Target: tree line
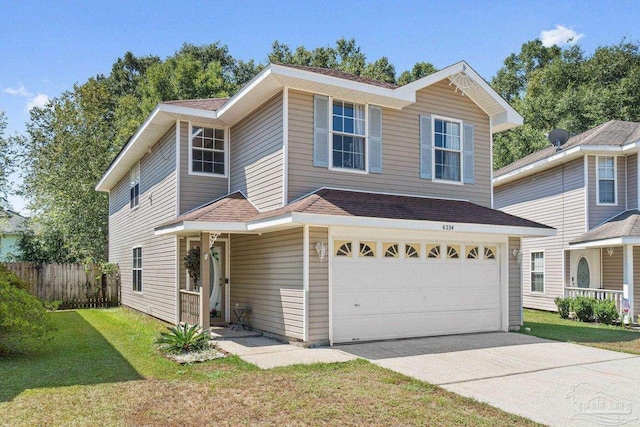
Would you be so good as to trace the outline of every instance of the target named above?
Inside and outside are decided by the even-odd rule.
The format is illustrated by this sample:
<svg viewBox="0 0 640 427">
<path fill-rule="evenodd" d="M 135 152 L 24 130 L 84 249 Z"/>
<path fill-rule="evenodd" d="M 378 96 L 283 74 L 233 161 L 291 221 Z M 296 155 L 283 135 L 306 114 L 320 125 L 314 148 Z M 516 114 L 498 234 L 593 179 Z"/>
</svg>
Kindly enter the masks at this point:
<svg viewBox="0 0 640 427">
<path fill-rule="evenodd" d="M 5 136 L 6 116 L 0 111 L 0 205 L 7 208 L 6 196 L 9 191 L 19 192 L 26 198 L 32 215 L 30 228 L 20 240 L 24 260 L 42 262 L 105 261 L 107 257 L 108 229 L 108 202 L 106 194 L 94 192 L 94 187 L 115 156 L 160 101 L 231 96 L 270 62 L 338 69 L 351 74 L 403 85 L 438 71 L 430 62 L 420 62 L 398 75 L 386 56 L 370 62 L 354 39 L 340 38 L 335 45 L 310 49 L 300 45 L 294 49 L 275 40 L 265 62 L 235 60 L 225 45 L 216 43 L 200 46 L 185 44 L 174 54 L 163 60 L 156 56 L 137 56 L 129 51 L 114 62 L 109 74 L 95 76 L 52 99 L 45 107 L 32 109 L 23 135 Z M 617 45 L 600 47 L 588 55 L 577 45 L 564 48 L 543 46 L 539 39 L 524 43 L 520 52 L 509 55 L 489 84 L 524 117 L 524 126 L 496 135 L 494 139 L 494 167 L 499 168 L 546 146 L 545 133 L 556 127 L 563 127 L 574 135 L 611 119 L 640 121 L 640 57 L 638 43 L 623 41 Z M 10 188 L 8 174 L 19 164 L 25 182 L 21 189 Z"/>
</svg>

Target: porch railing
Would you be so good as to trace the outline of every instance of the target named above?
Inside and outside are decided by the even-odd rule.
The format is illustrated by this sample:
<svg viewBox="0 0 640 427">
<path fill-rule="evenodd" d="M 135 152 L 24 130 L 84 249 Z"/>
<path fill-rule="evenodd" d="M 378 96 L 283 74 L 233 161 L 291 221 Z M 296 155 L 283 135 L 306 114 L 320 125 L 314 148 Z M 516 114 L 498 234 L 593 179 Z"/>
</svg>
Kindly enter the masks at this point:
<svg viewBox="0 0 640 427">
<path fill-rule="evenodd" d="M 575 297 L 579 296 L 595 298 L 595 299 L 600 300 L 609 299 L 614 301 L 618 310 L 618 311 L 622 316 L 622 307 L 623 291 L 614 290 L 598 289 L 585 288 L 571 287 L 565 287 L 565 297 Z"/>
<path fill-rule="evenodd" d="M 199 292 L 180 289 L 180 322 L 196 325 L 200 323 L 200 296 Z"/>
</svg>

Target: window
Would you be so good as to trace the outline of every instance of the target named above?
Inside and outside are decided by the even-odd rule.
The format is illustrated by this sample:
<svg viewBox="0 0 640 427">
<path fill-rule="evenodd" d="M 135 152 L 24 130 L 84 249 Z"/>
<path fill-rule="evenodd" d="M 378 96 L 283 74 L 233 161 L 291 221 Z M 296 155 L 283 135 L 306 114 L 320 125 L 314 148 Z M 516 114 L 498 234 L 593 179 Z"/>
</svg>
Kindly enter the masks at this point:
<svg viewBox="0 0 640 427">
<path fill-rule="evenodd" d="M 341 168 L 365 171 L 365 107 L 362 105 L 341 101 L 334 99 L 332 113 L 332 166 L 336 168 Z"/>
<path fill-rule="evenodd" d="M 615 157 L 611 156 L 604 156 L 602 157 L 597 157 L 597 177 L 598 187 L 597 192 L 598 196 L 598 204 L 617 204 L 616 198 Z"/>
<path fill-rule="evenodd" d="M 334 245 L 336 249 L 335 254 L 335 256 L 345 256 L 349 257 L 352 256 L 352 242 L 348 241 L 336 241 L 335 240 Z"/>
<path fill-rule="evenodd" d="M 441 252 L 440 245 L 436 244 L 427 244 L 427 258 L 438 259 L 442 258 L 441 257 Z"/>
<path fill-rule="evenodd" d="M 544 252 L 531 252 L 531 292 L 544 293 Z"/>
<path fill-rule="evenodd" d="M 133 248 L 132 267 L 132 275 L 133 291 L 138 292 L 142 292 L 142 247 L 137 247 Z"/>
<path fill-rule="evenodd" d="M 459 259 L 460 257 L 459 252 L 460 254 L 460 246 L 458 245 L 447 245 L 447 259 Z"/>
<path fill-rule="evenodd" d="M 405 244 L 405 258 L 419 258 L 420 256 L 420 245 L 418 244 L 412 243 L 410 244 Z"/>
<path fill-rule="evenodd" d="M 225 133 L 223 129 L 216 129 L 197 126 L 193 126 L 190 142 L 191 144 L 191 172 L 215 175 L 225 175 Z"/>
<path fill-rule="evenodd" d="M 471 247 L 467 246 L 469 247 L 466 247 L 467 251 L 467 255 L 466 258 L 469 259 L 479 259 L 480 257 L 480 251 L 478 246 Z"/>
<path fill-rule="evenodd" d="M 136 208 L 139 204 L 140 188 L 140 164 L 139 162 L 130 170 L 130 209 Z"/>
<path fill-rule="evenodd" d="M 492 246 L 486 246 L 484 249 L 484 256 L 486 260 L 494 260 L 495 258 L 496 248 Z"/>
<path fill-rule="evenodd" d="M 462 154 L 461 141 L 461 123 L 453 121 L 435 118 L 434 123 L 434 146 L 435 168 L 435 179 L 461 182 L 461 160 Z"/>
</svg>

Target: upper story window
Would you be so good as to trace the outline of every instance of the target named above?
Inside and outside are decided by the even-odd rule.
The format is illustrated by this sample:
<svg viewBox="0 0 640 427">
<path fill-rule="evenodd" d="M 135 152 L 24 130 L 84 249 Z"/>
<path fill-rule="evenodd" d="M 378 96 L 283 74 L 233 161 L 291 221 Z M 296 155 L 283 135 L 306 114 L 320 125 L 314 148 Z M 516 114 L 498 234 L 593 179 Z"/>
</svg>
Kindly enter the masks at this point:
<svg viewBox="0 0 640 427">
<path fill-rule="evenodd" d="M 365 158 L 366 153 L 365 128 L 365 106 L 338 100 L 334 100 L 332 111 L 332 166 L 336 168 L 341 168 L 359 170 L 363 171 L 366 169 Z"/>
<path fill-rule="evenodd" d="M 434 141 L 435 173 L 435 179 L 461 182 L 461 161 L 462 157 L 461 130 L 462 126 L 460 122 L 436 118 L 434 121 Z"/>
<path fill-rule="evenodd" d="M 531 252 L 531 292 L 542 293 L 544 292 L 544 252 Z"/>
<path fill-rule="evenodd" d="M 138 162 L 130 171 L 130 209 L 136 208 L 139 204 L 140 188 L 140 163 Z"/>
<path fill-rule="evenodd" d="M 598 204 L 613 205 L 617 204 L 616 183 L 616 173 L 615 156 L 597 156 L 597 196 Z"/>
<path fill-rule="evenodd" d="M 219 129 L 196 126 L 192 126 L 190 142 L 190 172 L 198 174 L 218 175 L 225 176 L 225 133 L 223 129 Z"/>
</svg>

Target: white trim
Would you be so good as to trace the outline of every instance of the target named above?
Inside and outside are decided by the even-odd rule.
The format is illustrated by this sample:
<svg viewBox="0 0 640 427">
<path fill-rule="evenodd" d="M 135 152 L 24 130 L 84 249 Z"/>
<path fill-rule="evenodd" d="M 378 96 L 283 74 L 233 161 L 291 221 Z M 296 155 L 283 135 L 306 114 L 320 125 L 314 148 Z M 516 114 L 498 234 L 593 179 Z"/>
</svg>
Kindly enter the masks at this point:
<svg viewBox="0 0 640 427">
<path fill-rule="evenodd" d="M 640 210 L 640 154 L 636 154 L 636 168 L 637 184 L 636 182 L 637 187 L 636 192 L 637 194 L 636 209 Z"/>
<path fill-rule="evenodd" d="M 627 266 L 626 271 L 623 270 L 624 279 L 623 284 L 627 284 L 628 288 L 628 297 L 630 309 L 629 313 L 632 324 L 636 318 L 636 314 L 634 308 L 635 285 L 634 272 L 635 268 L 634 263 L 634 247 L 630 245 L 624 247 L 623 253 L 625 256 L 624 262 L 623 264 Z"/>
<path fill-rule="evenodd" d="M 546 290 L 547 286 L 546 279 L 547 274 L 546 269 L 546 253 L 545 249 L 535 250 L 531 249 L 528 254 L 529 256 L 528 263 L 529 261 L 529 273 L 530 277 L 534 272 L 531 265 L 532 259 L 532 255 L 535 253 L 542 253 L 543 265 L 543 288 L 542 292 L 538 291 L 533 291 L 532 288 L 533 282 L 531 277 L 529 279 L 529 295 L 538 296 L 546 296 Z M 564 270 L 562 274 L 564 275 Z"/>
<path fill-rule="evenodd" d="M 628 197 L 629 199 L 628 192 L 628 156 L 625 156 L 624 159 L 624 189 L 624 197 L 625 211 L 628 210 Z"/>
<path fill-rule="evenodd" d="M 500 256 L 500 295 L 499 302 L 501 309 L 501 329 L 506 332 L 508 332 L 510 323 L 509 318 L 509 257 L 509 237 L 507 237 L 507 242 L 499 245 L 501 247 Z"/>
<path fill-rule="evenodd" d="M 228 234 L 227 238 L 223 238 L 219 240 L 226 241 L 226 251 L 225 272 L 228 280 L 225 280 L 225 322 L 230 323 L 230 310 L 231 305 L 230 301 L 231 287 L 231 267 L 230 258 L 231 234 Z"/>
<path fill-rule="evenodd" d="M 200 124 L 189 121 L 188 142 L 188 157 L 189 161 L 188 168 L 188 175 L 201 176 L 213 178 L 222 178 L 227 179 L 229 175 L 228 153 L 229 149 L 228 126 L 217 126 Z M 193 130 L 193 126 L 207 128 L 215 130 L 223 130 L 224 134 L 223 138 L 224 142 L 224 174 L 201 172 L 194 172 L 192 168 L 193 164 L 193 146 L 192 148 Z"/>
<path fill-rule="evenodd" d="M 154 231 L 154 235 L 163 235 L 174 234 L 182 232 L 188 232 L 192 231 L 203 232 L 222 232 L 226 233 L 231 232 L 244 232 L 248 231 L 247 227 L 247 223 L 241 222 L 209 222 L 186 221 L 164 227 L 159 227 Z"/>
<path fill-rule="evenodd" d="M 327 250 L 328 272 L 328 295 L 329 301 L 328 305 L 329 309 L 329 341 L 331 347 L 334 343 L 333 336 L 333 290 L 332 267 L 333 256 L 334 251 L 333 242 L 333 231 L 332 227 L 327 227 L 327 236 L 328 240 L 327 244 L 328 248 Z"/>
<path fill-rule="evenodd" d="M 309 247 L 310 243 L 309 230 L 309 225 L 305 224 L 303 227 L 303 341 L 306 342 L 309 340 L 309 302 L 310 258 L 310 252 Z"/>
<path fill-rule="evenodd" d="M 490 134 L 490 183 L 492 183 L 490 186 L 491 208 L 494 209 L 494 187 L 493 183 L 494 173 L 493 159 L 494 159 L 493 155 L 494 145 L 493 133 L 491 131 Z M 490 129 L 492 129 L 493 118 L 491 116 L 489 117 Z M 475 156 L 475 145 L 474 147 L 474 158 Z"/>
<path fill-rule="evenodd" d="M 584 162 L 584 184 L 585 188 L 584 205 L 585 220 L 584 229 L 585 232 L 589 231 L 589 194 L 588 159 L 588 155 L 583 156 Z"/>
<path fill-rule="evenodd" d="M 624 237 L 619 237 L 574 244 L 570 244 L 570 250 L 574 250 L 592 248 L 598 248 L 603 247 L 616 246 L 633 245 L 640 246 L 640 237 L 635 237 L 628 236 Z"/>
<path fill-rule="evenodd" d="M 176 142 L 176 155 L 175 159 L 176 163 L 176 216 L 180 215 L 180 203 L 181 183 L 180 174 L 181 170 L 180 166 L 180 120 L 176 120 L 176 130 L 175 134 Z"/>
<path fill-rule="evenodd" d="M 232 174 L 231 167 L 231 127 L 227 126 L 226 128 L 228 141 L 228 158 L 227 156 L 229 171 L 227 181 L 227 194 L 231 194 L 231 172 Z M 225 167 L 227 166 L 226 164 Z"/>
<path fill-rule="evenodd" d="M 596 155 L 595 158 L 596 189 L 596 206 L 618 206 L 618 186 L 619 180 L 617 175 L 618 171 L 617 165 L 618 161 L 618 156 L 608 156 Z M 606 203 L 600 202 L 599 193 L 599 183 L 600 179 L 599 164 L 599 160 L 602 158 L 613 158 L 614 192 L 614 203 Z"/>
<path fill-rule="evenodd" d="M 288 88 L 286 85 L 283 89 L 283 159 L 283 191 L 282 206 L 285 206 L 288 202 L 288 169 L 289 147 L 289 99 Z"/>
<path fill-rule="evenodd" d="M 464 124 L 462 120 L 444 116 L 432 114 L 431 117 L 431 147 L 432 153 L 431 157 L 432 165 L 432 181 L 438 183 L 462 185 L 464 184 L 463 170 L 464 170 L 463 158 Z M 457 123 L 460 128 L 460 134 L 459 138 L 460 147 L 457 151 L 460 157 L 460 162 L 459 181 L 440 178 L 436 178 L 436 151 L 437 149 L 450 152 L 456 152 L 456 150 L 443 148 L 439 148 L 435 146 L 435 121 L 438 120 Z"/>
</svg>

